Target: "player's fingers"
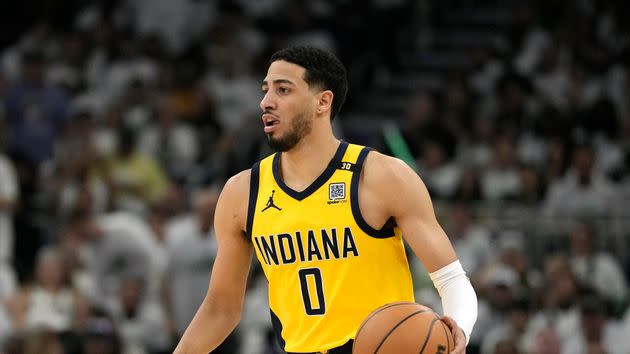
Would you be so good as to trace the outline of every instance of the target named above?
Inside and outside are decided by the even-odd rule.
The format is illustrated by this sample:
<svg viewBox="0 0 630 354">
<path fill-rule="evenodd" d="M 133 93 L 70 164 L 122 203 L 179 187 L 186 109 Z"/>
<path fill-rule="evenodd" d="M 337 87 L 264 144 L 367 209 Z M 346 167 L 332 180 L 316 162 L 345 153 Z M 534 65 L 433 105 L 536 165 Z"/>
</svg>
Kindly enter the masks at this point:
<svg viewBox="0 0 630 354">
<path fill-rule="evenodd" d="M 451 330 L 455 344 L 455 348 L 451 352 L 451 354 L 465 354 L 466 340 L 465 336 L 462 330 L 458 326 L 455 320 L 448 316 L 444 316 L 441 318 L 443 322 L 444 321 Z"/>
<path fill-rule="evenodd" d="M 457 329 L 458 327 L 455 321 L 455 320 L 448 316 L 443 316 L 441 319 L 442 321 L 446 323 L 449 328 L 454 334 L 454 329 Z"/>
<path fill-rule="evenodd" d="M 454 334 L 455 347 L 451 352 L 451 354 L 465 354 L 466 344 L 466 339 L 463 332 L 460 328 L 456 328 Z"/>
</svg>

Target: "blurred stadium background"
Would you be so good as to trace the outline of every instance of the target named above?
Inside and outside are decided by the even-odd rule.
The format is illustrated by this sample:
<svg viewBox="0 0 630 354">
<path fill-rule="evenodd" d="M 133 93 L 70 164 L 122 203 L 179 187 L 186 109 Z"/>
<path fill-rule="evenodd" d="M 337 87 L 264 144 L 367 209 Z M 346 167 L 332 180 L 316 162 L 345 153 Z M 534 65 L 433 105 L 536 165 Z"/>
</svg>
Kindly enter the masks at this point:
<svg viewBox="0 0 630 354">
<path fill-rule="evenodd" d="M 629 2 L 621 0 L 479 0 L 379 0 L 363 1 L 341 0 L 87 0 L 3 2 L 0 41 L 0 353 L 169 354 L 204 295 L 216 250 L 211 221 L 218 191 L 228 177 L 269 153 L 259 119 L 260 84 L 270 53 L 289 44 L 310 44 L 335 51 L 349 68 L 350 97 L 335 127 L 339 137 L 398 156 L 415 168 L 429 188 L 439 217 L 476 288 L 480 301 L 479 318 L 467 352 L 489 354 L 541 353 L 630 353 L 630 315 L 628 291 L 630 268 L 630 50 Z M 263 276 L 253 268 L 242 323 L 218 353 L 279 353 L 271 334 Z M 412 262 L 418 301 L 440 310 L 439 299 L 420 264 Z"/>
</svg>

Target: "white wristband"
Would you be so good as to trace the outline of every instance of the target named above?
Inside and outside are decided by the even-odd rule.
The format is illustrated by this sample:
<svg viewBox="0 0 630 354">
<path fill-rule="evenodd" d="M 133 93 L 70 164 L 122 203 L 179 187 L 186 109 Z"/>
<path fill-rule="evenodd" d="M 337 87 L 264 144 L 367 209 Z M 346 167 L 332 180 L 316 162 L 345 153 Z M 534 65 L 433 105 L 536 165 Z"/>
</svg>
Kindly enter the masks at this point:
<svg viewBox="0 0 630 354">
<path fill-rule="evenodd" d="M 441 298 L 443 307 L 444 315 L 451 317 L 456 321 L 458 326 L 464 331 L 467 343 L 477 318 L 477 309 L 478 307 L 476 294 L 466 274 L 459 261 L 457 260 L 429 274 L 429 275 Z"/>
</svg>

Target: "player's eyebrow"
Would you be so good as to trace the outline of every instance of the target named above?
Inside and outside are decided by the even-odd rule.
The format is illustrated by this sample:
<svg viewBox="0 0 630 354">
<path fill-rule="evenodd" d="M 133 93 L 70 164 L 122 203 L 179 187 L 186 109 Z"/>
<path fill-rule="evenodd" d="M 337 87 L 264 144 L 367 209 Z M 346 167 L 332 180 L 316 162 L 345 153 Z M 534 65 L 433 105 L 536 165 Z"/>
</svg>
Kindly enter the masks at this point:
<svg viewBox="0 0 630 354">
<path fill-rule="evenodd" d="M 276 79 L 272 81 L 275 84 L 288 84 L 293 86 L 297 86 L 291 80 L 285 79 Z M 265 87 L 269 84 L 267 80 L 264 80 L 262 83 L 262 87 Z"/>
</svg>

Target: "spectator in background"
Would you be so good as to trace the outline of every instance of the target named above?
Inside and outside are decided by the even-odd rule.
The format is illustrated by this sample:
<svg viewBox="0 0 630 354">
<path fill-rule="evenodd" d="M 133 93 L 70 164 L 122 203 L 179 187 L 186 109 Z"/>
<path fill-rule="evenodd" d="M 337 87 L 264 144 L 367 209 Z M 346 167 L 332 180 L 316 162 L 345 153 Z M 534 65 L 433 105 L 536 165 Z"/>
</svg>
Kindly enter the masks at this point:
<svg viewBox="0 0 630 354">
<path fill-rule="evenodd" d="M 109 311 L 112 315 L 113 320 L 120 333 L 121 339 L 125 342 L 126 346 L 135 348 L 138 353 L 142 352 L 153 353 L 166 353 L 171 343 L 166 330 L 166 324 L 164 314 L 157 301 L 148 299 L 145 293 L 146 289 L 145 280 L 140 278 L 132 277 L 122 279 L 117 301 L 110 307 Z M 143 348 L 147 348 L 146 352 Z"/>
<path fill-rule="evenodd" d="M 50 354 L 65 354 L 64 349 L 60 340 L 55 332 L 48 330 L 39 330 L 28 334 L 25 340 L 24 354 L 39 354 L 43 353 Z"/>
<path fill-rule="evenodd" d="M 525 335 L 524 340 L 526 348 L 525 352 L 541 352 L 545 347 L 549 348 L 559 346 L 576 333 L 579 329 L 579 311 L 577 305 L 580 290 L 579 285 L 571 269 L 570 262 L 564 255 L 551 255 L 544 260 L 544 280 L 543 287 L 546 291 L 539 306 L 540 310 L 531 317 L 531 323 Z"/>
<path fill-rule="evenodd" d="M 461 175 L 458 186 L 456 188 L 453 198 L 454 201 L 469 202 L 480 202 L 482 198 L 480 180 L 479 172 L 472 166 L 468 166 L 462 170 Z"/>
<path fill-rule="evenodd" d="M 556 43 L 552 43 L 552 41 L 548 41 L 540 47 L 540 53 L 533 77 L 533 83 L 534 87 L 544 103 L 550 105 L 556 110 L 562 112 L 569 110 L 568 103 L 569 72 L 566 60 L 566 53 L 563 53 L 562 48 L 558 48 Z"/>
<path fill-rule="evenodd" d="M 95 213 L 104 213 L 108 206 L 108 190 L 102 178 L 91 173 L 92 167 L 97 159 L 94 147 L 93 134 L 94 125 L 92 116 L 88 111 L 80 110 L 73 114 L 75 123 L 67 126 L 64 130 L 60 140 L 56 145 L 55 157 L 41 174 L 45 191 L 49 196 L 48 207 L 51 214 L 61 218 L 67 218 L 72 210 L 81 209 L 90 210 Z"/>
<path fill-rule="evenodd" d="M 461 173 L 461 167 L 453 161 L 446 147 L 441 143 L 434 140 L 428 140 L 423 143 L 422 153 L 422 157 L 419 161 L 419 173 L 425 182 L 428 189 L 433 196 L 438 199 L 447 199 L 453 196 L 457 187 Z"/>
<path fill-rule="evenodd" d="M 193 129 L 181 120 L 176 114 L 176 110 L 171 98 L 162 98 L 156 103 L 155 116 L 155 121 L 150 122 L 147 128 L 143 129 L 140 134 L 138 144 L 138 150 L 157 161 L 163 166 L 170 177 L 176 180 L 184 180 L 196 162 L 199 156 L 199 144 L 198 137 Z"/>
<path fill-rule="evenodd" d="M 194 200 L 194 213 L 176 220 L 171 224 L 167 226 L 167 233 L 166 237 L 168 246 L 167 252 L 168 264 L 164 280 L 164 300 L 171 333 L 177 340 L 181 337 L 204 299 L 217 250 L 217 244 L 214 228 L 214 214 L 219 192 L 217 188 L 213 187 L 199 193 Z M 220 346 L 217 352 L 226 353 L 233 353 L 235 349 L 235 339 L 233 334 L 229 339 Z"/>
<path fill-rule="evenodd" d="M 79 93 L 84 83 L 82 73 L 86 44 L 84 38 L 78 33 L 67 33 L 60 40 L 60 51 L 48 67 L 46 78 L 50 83 L 62 87 L 71 94 Z"/>
<path fill-rule="evenodd" d="M 137 133 L 134 128 L 123 126 L 120 132 L 120 140 L 116 154 L 105 160 L 102 165 L 97 167 L 97 175 L 104 179 L 111 193 L 110 197 L 114 208 L 129 211 L 143 213 L 147 212 L 149 207 L 161 201 L 167 193 L 169 181 L 160 166 L 153 159 L 137 150 L 136 145 Z"/>
<path fill-rule="evenodd" d="M 455 138 L 442 120 L 438 118 L 435 99 L 429 92 L 417 92 L 411 97 L 407 108 L 405 122 L 402 131 L 407 142 L 414 157 L 418 158 L 422 156 L 422 144 L 429 139 L 454 149 L 456 141 Z"/>
<path fill-rule="evenodd" d="M 481 96 L 487 96 L 491 95 L 492 91 L 495 86 L 496 82 L 505 71 L 503 63 L 497 58 L 493 56 L 489 47 L 480 46 L 473 49 L 471 53 L 473 60 L 474 67 L 469 76 L 468 83 L 474 94 Z"/>
<path fill-rule="evenodd" d="M 601 297 L 612 312 L 618 314 L 624 309 L 627 304 L 628 296 L 628 287 L 622 267 L 612 254 L 605 251 L 600 251 L 595 242 L 596 239 L 593 228 L 587 224 L 581 223 L 574 228 L 570 235 L 570 245 L 571 263 L 572 269 L 578 280 L 582 286 L 592 289 Z"/>
<path fill-rule="evenodd" d="M 4 342 L 8 339 L 13 332 L 13 326 L 11 317 L 8 309 L 9 301 L 15 296 L 17 288 L 17 284 L 13 270 L 10 266 L 0 263 L 0 352 L 1 354 Z"/>
<path fill-rule="evenodd" d="M 458 137 L 463 137 L 471 127 L 471 120 L 473 103 L 470 90 L 464 77 L 461 73 L 452 73 L 448 78 L 442 91 L 441 102 L 442 109 L 440 113 L 440 120 L 444 121 L 445 126 L 449 129 L 449 131 Z"/>
<path fill-rule="evenodd" d="M 536 167 L 532 165 L 522 165 L 519 169 L 519 185 L 520 187 L 517 193 L 513 196 L 513 200 L 528 206 L 537 207 L 544 198 L 546 190 L 546 185 L 542 174 L 538 171 Z"/>
<path fill-rule="evenodd" d="M 593 148 L 589 143 L 578 144 L 574 149 L 570 168 L 562 179 L 552 184 L 549 189 L 543 206 L 544 212 L 548 217 L 605 217 L 612 216 L 614 203 L 616 196 L 615 187 L 602 175 L 595 170 L 595 157 Z"/>
<path fill-rule="evenodd" d="M 165 303 L 174 336 L 181 336 L 192 319 L 198 306 L 204 298 L 207 287 L 207 280 L 210 275 L 217 249 L 217 245 L 213 228 L 214 209 L 218 198 L 218 192 L 214 189 L 199 193 L 194 199 L 194 212 L 175 220 L 166 227 L 167 256 L 168 262 L 167 269 L 164 280 Z"/>
<path fill-rule="evenodd" d="M 481 296 L 479 302 L 479 313 L 476 325 L 476 331 L 472 333 L 470 340 L 470 344 L 477 348 L 481 347 L 484 336 L 498 323 L 504 323 L 509 319 L 510 309 L 518 291 L 518 276 L 515 271 L 504 265 L 498 264 L 487 271 L 479 286 L 481 287 Z"/>
<path fill-rule="evenodd" d="M 526 132 L 532 128 L 535 110 L 532 101 L 532 86 L 529 78 L 513 72 L 507 72 L 497 83 L 496 88 L 499 99 L 494 122 L 499 131 L 515 131 Z"/>
<path fill-rule="evenodd" d="M 158 262 L 154 258 L 157 253 L 154 239 L 149 228 L 143 220 L 132 214 L 121 212 L 101 215 L 97 217 L 84 210 L 78 210 L 71 216 L 70 225 L 73 232 L 80 236 L 82 241 L 81 254 L 82 261 L 97 287 L 85 295 L 90 296 L 91 303 L 107 309 L 116 301 L 122 281 L 127 277 L 138 277 L 147 280 L 147 297 L 153 299 L 157 298 L 158 284 L 155 284 L 154 267 Z"/>
<path fill-rule="evenodd" d="M 494 124 L 489 118 L 475 117 L 471 123 L 471 132 L 468 134 L 466 139 L 461 142 L 458 151 L 458 159 L 459 163 L 469 165 L 476 167 L 486 167 L 491 161 L 493 152 L 490 143 L 494 134 Z"/>
<path fill-rule="evenodd" d="M 509 306 L 508 316 L 506 320 L 495 324 L 485 335 L 482 342 L 480 354 L 496 354 L 500 347 L 501 343 L 509 342 L 514 345 L 514 353 L 525 353 L 525 346 L 522 342 L 529 323 L 530 313 L 530 303 L 524 298 L 516 298 Z"/>
<path fill-rule="evenodd" d="M 472 214 L 471 206 L 465 203 L 459 202 L 455 202 L 450 209 L 450 216 L 445 226 L 445 230 L 450 239 L 457 254 L 464 268 L 473 276 L 485 266 L 487 262 L 491 261 L 491 257 L 492 251 L 490 243 L 491 239 L 491 233 L 489 229 L 477 221 Z"/>
<path fill-rule="evenodd" d="M 541 291 L 543 284 L 543 279 L 542 275 L 536 268 L 532 266 L 533 260 L 531 254 L 526 247 L 526 238 L 524 232 L 513 230 L 504 230 L 497 235 L 496 242 L 496 250 L 498 257 L 496 261 L 500 264 L 513 270 L 517 276 L 517 284 L 515 287 L 515 294 L 517 298 L 525 298 L 533 304 L 537 304 L 541 296 Z"/>
<path fill-rule="evenodd" d="M 14 251 L 14 236 L 13 213 L 17 206 L 19 190 L 17 176 L 12 162 L 7 156 L 2 153 L 2 146 L 0 142 L 0 267 L 5 267 L 11 265 Z"/>
<path fill-rule="evenodd" d="M 490 353 L 495 354 L 517 354 L 521 353 L 517 347 L 513 340 L 509 339 L 507 340 L 502 340 L 496 343 L 497 344 L 494 346 L 494 350 Z"/>
<path fill-rule="evenodd" d="M 266 47 L 268 39 L 253 23 L 252 19 L 247 17 L 245 11 L 251 10 L 250 4 L 243 6 L 243 1 L 219 1 L 219 8 L 221 15 L 219 20 L 209 31 L 207 40 L 204 44 L 204 51 L 210 65 L 217 65 L 225 55 L 231 55 L 233 45 L 241 49 L 241 55 L 237 57 L 233 57 L 232 60 L 238 61 L 238 65 L 244 67 L 249 67 L 255 63 L 255 59 L 259 56 Z"/>
<path fill-rule="evenodd" d="M 74 326 L 75 316 L 81 311 L 81 307 L 87 305 L 81 293 L 73 289 L 61 254 L 58 249 L 51 247 L 41 248 L 38 254 L 35 272 L 35 280 L 33 284 L 22 288 L 11 301 L 10 306 L 14 326 L 16 330 L 49 330 L 59 333 L 72 330 Z"/>
<path fill-rule="evenodd" d="M 206 74 L 203 83 L 207 93 L 216 104 L 217 121 L 223 134 L 214 146 L 213 150 L 208 151 L 215 165 L 213 169 L 218 165 L 224 167 L 224 171 L 216 171 L 221 174 L 221 179 L 226 178 L 234 172 L 246 168 L 252 159 L 251 152 L 259 141 L 255 124 L 249 124 L 257 116 L 259 109 L 253 102 L 257 102 L 261 96 L 260 86 L 258 81 L 253 75 L 249 67 L 241 65 L 240 61 L 234 59 L 243 56 L 244 49 L 234 44 L 228 44 L 219 53 L 217 65 Z"/>
<path fill-rule="evenodd" d="M 69 97 L 65 91 L 60 88 L 47 83 L 44 76 L 47 64 L 43 52 L 38 48 L 31 48 L 24 52 L 22 58 L 22 75 L 20 80 L 13 84 L 8 91 L 5 101 L 6 105 L 8 126 L 11 131 L 10 147 L 12 151 L 18 152 L 26 156 L 31 163 L 36 166 L 43 162 L 52 158 L 54 143 L 61 129 L 69 121 Z"/>
<path fill-rule="evenodd" d="M 587 296 L 582 298 L 579 307 L 580 319 L 578 331 L 563 343 L 562 354 L 590 354 L 595 353 L 622 354 L 626 353 L 630 347 L 630 339 L 621 326 L 610 319 L 606 314 L 606 306 L 603 300 L 596 296 Z"/>
<path fill-rule="evenodd" d="M 218 119 L 221 125 L 222 129 L 233 134 L 243 127 L 249 120 L 249 118 L 257 114 L 258 107 L 253 103 L 260 99 L 260 94 L 258 82 L 252 75 L 249 69 L 238 60 L 243 54 L 244 49 L 233 44 L 225 47 L 217 58 L 217 65 L 207 73 L 203 83 L 209 95 L 214 98 L 217 104 L 218 112 Z"/>
<path fill-rule="evenodd" d="M 570 168 L 571 158 L 568 143 L 561 136 L 557 136 L 547 139 L 547 157 L 543 164 L 545 172 L 545 182 L 549 187 L 554 183 L 563 178 L 566 172 Z M 546 190 L 545 198 L 546 198 L 550 190 Z"/>
<path fill-rule="evenodd" d="M 493 147 L 493 155 L 491 163 L 482 175 L 481 182 L 482 193 L 485 199 L 494 201 L 507 199 L 516 196 L 520 189 L 520 182 L 517 157 L 514 139 L 508 134 L 503 133 L 495 137 Z"/>
<path fill-rule="evenodd" d="M 81 345 L 82 353 L 87 354 L 141 354 L 131 351 L 127 351 L 120 338 L 114 323 L 110 316 L 104 311 L 98 308 L 92 308 L 86 320 L 85 328 L 82 329 L 83 338 Z"/>
<path fill-rule="evenodd" d="M 531 349 L 528 349 L 524 352 L 535 354 L 562 354 L 562 342 L 557 333 L 555 329 L 551 327 L 545 327 L 539 331 L 534 339 Z"/>
</svg>

